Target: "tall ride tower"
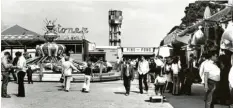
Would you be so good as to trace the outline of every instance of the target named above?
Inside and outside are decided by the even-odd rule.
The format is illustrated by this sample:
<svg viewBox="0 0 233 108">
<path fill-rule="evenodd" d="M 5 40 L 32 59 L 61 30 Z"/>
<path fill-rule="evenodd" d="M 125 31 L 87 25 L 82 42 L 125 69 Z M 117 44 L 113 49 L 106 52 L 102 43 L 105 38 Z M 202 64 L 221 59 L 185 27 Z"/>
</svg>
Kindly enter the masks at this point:
<svg viewBox="0 0 233 108">
<path fill-rule="evenodd" d="M 121 30 L 120 30 L 123 18 L 122 15 L 122 11 L 116 10 L 110 10 L 109 13 L 109 45 L 112 46 L 121 46 Z"/>
</svg>

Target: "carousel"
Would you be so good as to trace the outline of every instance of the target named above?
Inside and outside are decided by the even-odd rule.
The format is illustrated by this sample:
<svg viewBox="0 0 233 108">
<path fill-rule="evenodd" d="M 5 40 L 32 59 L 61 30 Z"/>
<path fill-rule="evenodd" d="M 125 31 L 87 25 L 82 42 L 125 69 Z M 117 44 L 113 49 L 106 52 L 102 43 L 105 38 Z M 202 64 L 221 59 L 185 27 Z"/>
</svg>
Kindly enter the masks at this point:
<svg viewBox="0 0 233 108">
<path fill-rule="evenodd" d="M 64 51 L 65 53 L 66 48 L 64 45 L 55 43 L 54 40 L 55 39 L 59 36 L 58 35 L 56 32 L 55 28 L 54 21 L 49 21 L 46 26 L 47 30 L 45 34 L 44 35 L 45 40 L 46 38 L 46 43 L 39 45 L 36 46 L 36 57 L 27 60 L 27 64 L 34 68 L 33 69 L 33 70 L 37 70 L 42 69 L 40 70 L 44 73 L 49 72 L 61 73 L 61 60 L 63 57 Z M 84 65 L 83 63 L 76 61 L 78 60 L 73 60 L 74 65 L 79 69 L 81 69 L 82 66 L 79 65 Z"/>
<path fill-rule="evenodd" d="M 39 81 L 45 81 L 42 79 L 46 79 L 46 81 L 50 81 L 50 79 L 53 79 L 53 81 L 58 81 L 61 76 L 62 66 L 62 59 L 64 56 L 66 49 L 66 47 L 62 44 L 58 44 L 53 41 L 59 36 L 55 28 L 54 21 L 48 21 L 46 27 L 46 32 L 44 35 L 44 37 L 46 41 L 44 44 L 38 45 L 36 47 L 36 53 L 34 58 L 26 57 L 27 59 L 27 65 L 29 65 L 33 71 L 39 75 Z M 108 67 L 104 61 L 105 60 L 98 60 L 97 62 L 93 62 L 93 70 L 94 76 L 93 80 L 97 80 L 97 81 L 101 80 L 110 79 L 115 78 L 113 79 L 118 79 L 120 75 L 114 73 L 118 73 L 114 71 L 113 71 Z M 73 72 L 73 77 L 74 81 L 77 80 L 83 80 L 83 71 L 87 65 L 87 63 L 82 61 L 79 61 L 75 59 L 71 60 L 76 68 L 77 67 L 81 73 L 75 72 Z M 43 78 L 47 76 L 49 78 Z"/>
</svg>

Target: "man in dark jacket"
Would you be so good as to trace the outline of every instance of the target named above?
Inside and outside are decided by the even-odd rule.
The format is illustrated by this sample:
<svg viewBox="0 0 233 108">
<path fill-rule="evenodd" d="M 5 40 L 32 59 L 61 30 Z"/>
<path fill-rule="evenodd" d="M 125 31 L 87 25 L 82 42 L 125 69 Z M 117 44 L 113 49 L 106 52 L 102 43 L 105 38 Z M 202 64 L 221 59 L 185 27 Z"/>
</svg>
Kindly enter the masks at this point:
<svg viewBox="0 0 233 108">
<path fill-rule="evenodd" d="M 124 95 L 128 96 L 130 93 L 130 91 L 131 79 L 133 82 L 134 76 L 133 66 L 129 63 L 131 62 L 129 61 L 124 60 L 122 66 L 121 70 L 122 68 L 123 79 L 124 85 L 126 90 L 126 94 Z"/>
<path fill-rule="evenodd" d="M 157 69 L 156 71 L 156 64 L 154 60 L 155 59 L 151 59 L 149 65 L 150 70 L 149 73 L 150 79 L 152 84 L 153 82 L 154 84 L 155 79 L 157 76 L 158 74 L 159 76 L 158 71 L 156 74 Z M 160 70 L 159 72 L 161 72 Z"/>
</svg>

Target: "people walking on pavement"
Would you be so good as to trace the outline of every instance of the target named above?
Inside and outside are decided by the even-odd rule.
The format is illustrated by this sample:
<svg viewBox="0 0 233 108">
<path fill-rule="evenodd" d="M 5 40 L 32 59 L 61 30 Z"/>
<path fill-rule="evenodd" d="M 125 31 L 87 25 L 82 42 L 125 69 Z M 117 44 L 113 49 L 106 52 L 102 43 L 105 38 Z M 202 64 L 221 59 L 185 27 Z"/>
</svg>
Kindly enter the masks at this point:
<svg viewBox="0 0 233 108">
<path fill-rule="evenodd" d="M 82 92 L 89 92 L 90 90 L 90 83 L 91 85 L 90 81 L 91 83 L 91 79 L 93 76 L 93 71 L 91 65 L 92 67 L 92 64 L 89 60 L 87 65 L 89 66 L 85 68 L 84 71 L 85 76 L 84 77 L 84 82 L 82 90 Z"/>
<path fill-rule="evenodd" d="M 123 80 L 124 85 L 126 92 L 125 96 L 126 95 L 127 97 L 130 93 L 130 91 L 131 81 L 135 80 L 134 79 L 134 70 L 132 64 L 131 66 L 129 59 L 128 61 L 124 60 L 122 66 Z"/>
<path fill-rule="evenodd" d="M 167 81 L 167 79 L 162 71 L 161 72 L 161 73 L 157 75 L 154 82 L 155 88 L 155 93 L 157 96 L 160 90 L 160 95 L 163 96 L 164 91 Z"/>
<path fill-rule="evenodd" d="M 143 90 L 142 81 L 144 83 L 145 89 L 148 94 L 148 89 L 147 78 L 147 74 L 149 71 L 149 65 L 148 60 L 147 62 L 143 56 L 141 56 L 141 60 L 139 61 L 138 66 L 139 80 L 139 85 L 140 93 L 143 94 Z"/>
<path fill-rule="evenodd" d="M 11 98 L 11 96 L 7 94 L 7 89 L 9 77 L 9 71 L 12 67 L 13 65 L 9 62 L 8 58 L 9 60 L 10 54 L 9 52 L 5 52 L 3 57 L 1 59 L 1 66 L 2 80 L 1 96 L 3 98 Z"/>
<path fill-rule="evenodd" d="M 210 61 L 205 64 L 204 66 L 204 70 L 205 74 L 204 72 L 205 87 L 206 95 L 205 108 L 214 108 L 213 97 L 216 87 L 216 85 L 220 80 L 220 69 L 216 64 L 216 63 L 218 59 L 218 51 L 211 51 L 210 53 L 209 51 L 210 57 Z"/>
<path fill-rule="evenodd" d="M 151 59 L 149 65 L 149 69 L 150 67 L 149 73 L 148 73 L 151 84 L 152 82 L 153 84 L 157 75 L 156 72 L 157 71 L 156 68 L 156 62 L 155 64 L 154 59 Z"/>
<path fill-rule="evenodd" d="M 64 83 L 65 81 L 65 87 L 64 87 L 66 92 L 69 92 L 70 87 L 70 83 L 72 79 L 72 72 L 73 70 L 78 71 L 78 70 L 73 64 L 70 60 L 70 56 L 67 56 L 66 54 L 65 59 L 65 60 L 62 64 L 62 74 L 63 74 L 65 78 Z"/>
<path fill-rule="evenodd" d="M 176 55 L 173 59 L 172 66 L 171 66 L 173 74 L 173 90 L 172 94 L 174 95 L 178 95 L 180 91 L 180 82 L 179 75 L 178 77 L 181 67 L 178 63 L 178 58 Z"/>
<path fill-rule="evenodd" d="M 30 66 L 29 66 L 27 70 L 28 83 L 29 84 L 33 84 L 32 75 L 33 71 Z"/>
<path fill-rule="evenodd" d="M 18 78 L 18 97 L 25 97 L 25 90 L 24 83 L 24 79 L 26 72 L 27 69 L 26 60 L 24 56 L 21 52 L 16 52 L 16 55 L 19 59 L 17 63 L 17 64 L 16 68 L 18 73 L 17 72 Z"/>
<path fill-rule="evenodd" d="M 173 86 L 172 79 L 172 70 L 171 65 L 172 67 L 172 62 L 171 57 L 167 57 L 165 62 L 164 69 L 165 75 L 167 79 L 166 89 L 170 90 L 168 92 L 168 93 L 172 93 Z"/>
</svg>

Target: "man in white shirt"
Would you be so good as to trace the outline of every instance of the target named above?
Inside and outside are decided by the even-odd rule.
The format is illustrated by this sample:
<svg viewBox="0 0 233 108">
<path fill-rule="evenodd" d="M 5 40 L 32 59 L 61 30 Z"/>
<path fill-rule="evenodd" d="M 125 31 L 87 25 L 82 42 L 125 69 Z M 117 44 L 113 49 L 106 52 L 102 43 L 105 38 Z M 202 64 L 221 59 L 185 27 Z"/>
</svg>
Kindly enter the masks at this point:
<svg viewBox="0 0 233 108">
<path fill-rule="evenodd" d="M 138 66 L 139 80 L 139 85 L 140 93 L 143 94 L 142 79 L 145 87 L 146 92 L 148 92 L 147 78 L 147 74 L 149 71 L 149 65 L 148 60 L 147 62 L 143 56 L 141 57 L 141 61 L 139 61 Z"/>
<path fill-rule="evenodd" d="M 24 79 L 26 72 L 27 69 L 26 60 L 24 56 L 21 52 L 16 52 L 16 56 L 20 58 L 19 59 L 17 63 L 16 69 L 18 77 L 18 87 L 19 85 L 18 90 L 18 97 L 25 97 L 25 92 L 24 83 Z"/>
<path fill-rule="evenodd" d="M 65 84 L 65 91 L 68 92 L 69 92 L 70 84 L 70 83 L 72 79 L 72 71 L 74 70 L 78 71 L 78 70 L 73 64 L 70 60 L 69 62 L 69 56 L 65 56 L 65 60 L 62 64 L 62 71 L 65 77 L 65 82 L 64 80 Z"/>
<path fill-rule="evenodd" d="M 210 53 L 209 51 L 210 57 L 210 58 L 209 62 L 206 62 L 204 66 L 204 75 L 205 85 L 206 95 L 205 108 L 214 108 L 214 105 L 212 101 L 213 101 L 213 96 L 216 88 L 216 84 L 220 81 L 220 69 L 215 63 L 218 59 L 218 51 L 211 51 Z"/>
<path fill-rule="evenodd" d="M 61 59 L 60 60 L 61 66 L 65 61 L 65 57 L 68 56 L 69 56 L 69 60 L 72 64 L 73 62 L 73 58 L 71 58 L 69 52 L 68 54 L 64 53 L 63 54 L 63 55 Z M 65 87 L 65 83 L 67 82 L 63 81 L 62 85 L 63 89 Z M 62 76 L 65 81 L 65 77 L 63 73 Z"/>
<path fill-rule="evenodd" d="M 228 80 L 229 81 L 229 89 L 230 89 L 230 94 L 231 94 L 231 105 L 230 105 L 230 108 L 233 108 L 233 64 L 231 64 L 232 66 L 229 73 Z M 232 59 L 233 55 L 231 56 L 231 62 L 233 59 Z M 232 62 L 231 63 L 232 63 Z"/>
<path fill-rule="evenodd" d="M 204 84 L 204 66 L 208 61 L 209 63 L 209 57 L 208 59 L 206 55 L 205 57 L 205 61 L 202 62 L 199 69 L 199 74 L 201 78 L 202 82 L 200 83 Z"/>
<path fill-rule="evenodd" d="M 231 97 L 231 103 L 230 108 L 233 108 L 233 66 L 232 66 L 230 71 L 229 74 L 228 78 L 230 91 Z"/>
</svg>

